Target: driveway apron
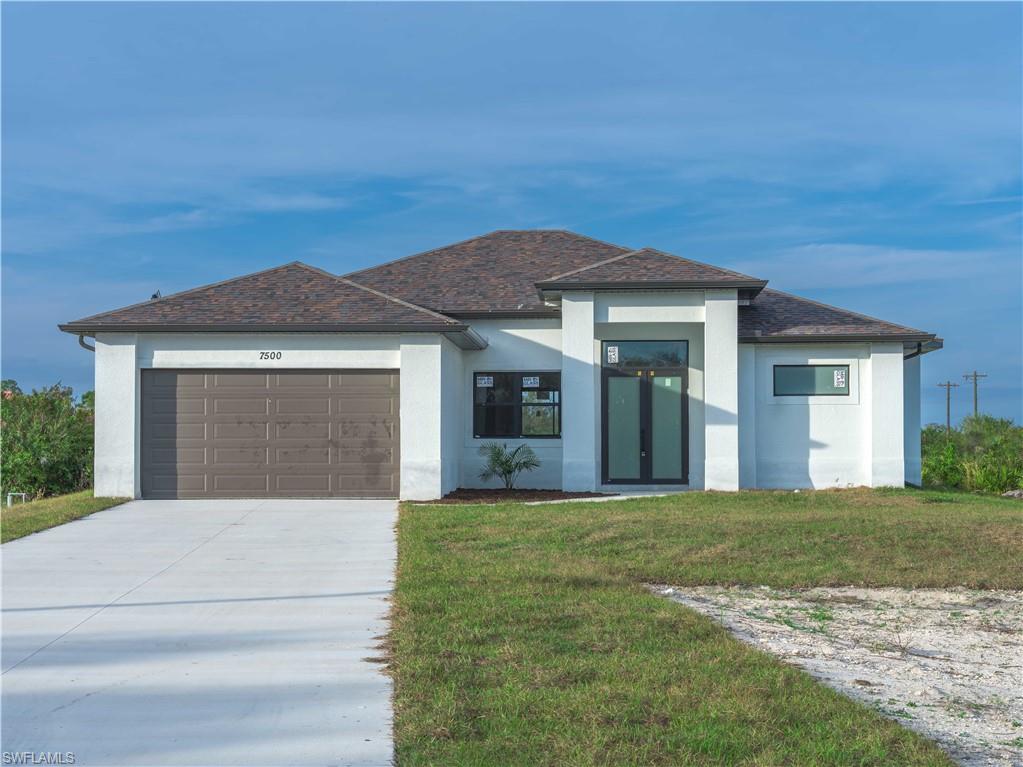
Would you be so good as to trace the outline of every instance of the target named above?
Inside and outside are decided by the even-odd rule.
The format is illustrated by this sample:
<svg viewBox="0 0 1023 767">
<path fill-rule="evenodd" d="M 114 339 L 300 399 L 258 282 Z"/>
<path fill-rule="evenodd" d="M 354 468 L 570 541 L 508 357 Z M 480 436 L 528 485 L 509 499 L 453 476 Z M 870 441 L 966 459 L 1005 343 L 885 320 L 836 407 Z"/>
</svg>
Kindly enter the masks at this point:
<svg viewBox="0 0 1023 767">
<path fill-rule="evenodd" d="M 7 754 L 72 755 L 78 765 L 391 765 L 393 756 L 390 680 L 373 660 L 387 625 L 388 597 L 393 586 L 397 505 L 394 501 L 279 500 L 135 501 L 2 546 L 2 748 Z"/>
</svg>

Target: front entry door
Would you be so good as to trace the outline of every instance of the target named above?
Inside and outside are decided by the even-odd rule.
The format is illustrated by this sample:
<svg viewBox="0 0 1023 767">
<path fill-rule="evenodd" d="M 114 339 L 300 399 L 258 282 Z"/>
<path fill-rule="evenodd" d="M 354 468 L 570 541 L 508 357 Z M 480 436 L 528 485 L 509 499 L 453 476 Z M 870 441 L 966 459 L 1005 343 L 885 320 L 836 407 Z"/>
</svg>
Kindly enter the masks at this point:
<svg viewBox="0 0 1023 767">
<path fill-rule="evenodd" d="M 688 429 L 686 342 L 608 341 L 603 344 L 603 379 L 602 477 L 604 484 L 688 484 Z"/>
</svg>

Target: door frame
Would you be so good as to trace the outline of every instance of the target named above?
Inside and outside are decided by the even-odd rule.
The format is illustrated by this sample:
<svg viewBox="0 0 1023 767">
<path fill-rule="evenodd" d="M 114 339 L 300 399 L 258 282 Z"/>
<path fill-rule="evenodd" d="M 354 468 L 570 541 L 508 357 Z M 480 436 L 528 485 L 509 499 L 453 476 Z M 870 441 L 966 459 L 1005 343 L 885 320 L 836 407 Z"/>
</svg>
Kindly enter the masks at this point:
<svg viewBox="0 0 1023 767">
<path fill-rule="evenodd" d="M 600 408 L 601 430 L 601 480 L 603 485 L 689 485 L 689 423 L 688 366 L 657 368 L 652 371 L 657 376 L 681 377 L 682 382 L 682 396 L 680 400 L 681 416 L 682 478 L 660 479 L 652 476 L 652 450 L 647 449 L 640 459 L 640 477 L 636 479 L 614 479 L 609 477 L 608 444 L 608 420 L 607 415 L 609 380 L 614 377 L 640 378 L 640 408 L 641 450 L 644 442 L 643 431 L 651 432 L 651 409 L 652 375 L 642 371 L 649 371 L 650 367 L 636 368 L 610 368 L 601 364 L 601 401 Z M 648 433 L 644 437 L 651 440 L 652 434 Z"/>
</svg>

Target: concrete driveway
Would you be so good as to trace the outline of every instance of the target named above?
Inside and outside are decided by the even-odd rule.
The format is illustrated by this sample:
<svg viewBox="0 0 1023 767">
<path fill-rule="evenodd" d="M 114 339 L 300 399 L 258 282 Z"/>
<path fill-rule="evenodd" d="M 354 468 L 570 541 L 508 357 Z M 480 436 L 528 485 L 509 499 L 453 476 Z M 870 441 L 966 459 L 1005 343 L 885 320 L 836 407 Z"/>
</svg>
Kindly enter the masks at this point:
<svg viewBox="0 0 1023 767">
<path fill-rule="evenodd" d="M 380 655 L 377 638 L 387 631 L 387 599 L 394 578 L 396 503 L 392 501 L 271 500 L 267 501 L 137 501 L 3 545 L 2 744 L 3 752 L 74 753 L 76 765 L 391 765 L 391 682 L 369 658 Z"/>
</svg>

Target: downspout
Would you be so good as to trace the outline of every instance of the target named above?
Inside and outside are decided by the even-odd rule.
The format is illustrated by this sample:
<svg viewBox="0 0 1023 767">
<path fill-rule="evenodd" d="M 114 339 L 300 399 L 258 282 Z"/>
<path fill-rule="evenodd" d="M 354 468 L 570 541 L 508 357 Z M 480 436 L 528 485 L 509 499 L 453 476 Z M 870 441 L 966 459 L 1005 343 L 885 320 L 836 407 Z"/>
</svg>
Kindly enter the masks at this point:
<svg viewBox="0 0 1023 767">
<path fill-rule="evenodd" d="M 82 348 L 94 353 L 96 352 L 95 346 L 88 345 L 85 341 L 85 334 L 79 334 L 78 339 L 78 343 Z"/>
<path fill-rule="evenodd" d="M 919 356 L 923 353 L 922 351 L 923 343 L 918 341 L 916 350 L 908 355 L 904 355 L 904 361 L 907 361 Z"/>
</svg>

